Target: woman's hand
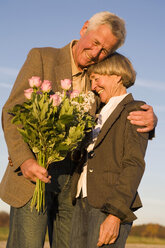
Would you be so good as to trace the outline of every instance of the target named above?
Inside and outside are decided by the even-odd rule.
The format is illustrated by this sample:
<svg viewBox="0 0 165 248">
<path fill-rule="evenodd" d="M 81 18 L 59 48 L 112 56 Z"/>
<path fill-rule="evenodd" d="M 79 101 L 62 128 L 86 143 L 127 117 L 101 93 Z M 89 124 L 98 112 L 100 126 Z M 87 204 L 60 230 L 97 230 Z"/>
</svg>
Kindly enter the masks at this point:
<svg viewBox="0 0 165 248">
<path fill-rule="evenodd" d="M 119 234 L 120 223 L 120 219 L 117 217 L 110 214 L 104 221 L 100 226 L 100 230 L 99 237 L 98 241 L 97 246 L 102 246 L 104 244 L 110 244 L 114 243 L 117 238 Z"/>
</svg>

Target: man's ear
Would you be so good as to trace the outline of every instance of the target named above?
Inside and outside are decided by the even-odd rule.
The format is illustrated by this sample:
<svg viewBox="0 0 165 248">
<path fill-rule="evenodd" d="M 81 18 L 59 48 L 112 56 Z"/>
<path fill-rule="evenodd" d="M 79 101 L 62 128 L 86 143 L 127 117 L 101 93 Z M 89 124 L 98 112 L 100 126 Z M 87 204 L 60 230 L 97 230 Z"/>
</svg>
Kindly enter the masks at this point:
<svg viewBox="0 0 165 248">
<path fill-rule="evenodd" d="M 80 31 L 80 36 L 82 37 L 86 32 L 88 27 L 89 21 L 87 20 L 84 24 L 81 30 Z"/>
</svg>

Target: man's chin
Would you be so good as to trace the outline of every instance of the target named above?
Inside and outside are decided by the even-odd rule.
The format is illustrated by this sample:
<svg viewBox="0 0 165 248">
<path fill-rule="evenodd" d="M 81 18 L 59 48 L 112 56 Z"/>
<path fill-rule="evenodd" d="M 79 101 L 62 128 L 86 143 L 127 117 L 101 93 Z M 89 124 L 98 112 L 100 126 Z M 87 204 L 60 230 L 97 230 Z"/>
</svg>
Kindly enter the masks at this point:
<svg viewBox="0 0 165 248">
<path fill-rule="evenodd" d="M 89 61 L 85 61 L 84 63 L 79 64 L 79 67 L 82 71 L 85 67 L 86 68 L 96 63 L 92 61 L 93 62 Z"/>
</svg>

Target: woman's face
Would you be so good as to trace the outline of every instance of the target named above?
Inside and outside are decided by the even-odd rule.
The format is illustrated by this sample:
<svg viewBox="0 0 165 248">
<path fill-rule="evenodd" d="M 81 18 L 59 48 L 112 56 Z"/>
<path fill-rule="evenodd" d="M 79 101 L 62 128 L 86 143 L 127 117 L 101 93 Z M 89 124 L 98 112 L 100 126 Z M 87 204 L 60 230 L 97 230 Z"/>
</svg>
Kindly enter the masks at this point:
<svg viewBox="0 0 165 248">
<path fill-rule="evenodd" d="M 121 77 L 116 75 L 102 75 L 94 73 L 93 72 L 90 76 L 90 78 L 92 85 L 92 90 L 98 93 L 100 97 L 102 103 L 107 103 L 111 97 L 115 96 L 120 95 L 120 90 L 121 84 L 119 84 Z"/>
</svg>

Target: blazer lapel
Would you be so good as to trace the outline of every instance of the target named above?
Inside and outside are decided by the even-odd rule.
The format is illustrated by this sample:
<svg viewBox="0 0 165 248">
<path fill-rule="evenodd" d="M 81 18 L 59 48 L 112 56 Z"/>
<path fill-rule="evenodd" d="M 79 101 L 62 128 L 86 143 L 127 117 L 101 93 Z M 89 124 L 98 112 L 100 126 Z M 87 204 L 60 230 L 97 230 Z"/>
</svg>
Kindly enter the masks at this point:
<svg viewBox="0 0 165 248">
<path fill-rule="evenodd" d="M 106 121 L 103 126 L 99 134 L 95 145 L 94 148 L 96 148 L 103 139 L 107 133 L 111 128 L 113 124 L 117 119 L 120 114 L 123 110 L 126 104 L 132 101 L 133 101 L 133 99 L 132 94 L 130 94 L 126 96 L 118 105 L 107 120 Z"/>
</svg>

